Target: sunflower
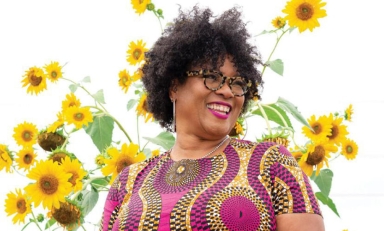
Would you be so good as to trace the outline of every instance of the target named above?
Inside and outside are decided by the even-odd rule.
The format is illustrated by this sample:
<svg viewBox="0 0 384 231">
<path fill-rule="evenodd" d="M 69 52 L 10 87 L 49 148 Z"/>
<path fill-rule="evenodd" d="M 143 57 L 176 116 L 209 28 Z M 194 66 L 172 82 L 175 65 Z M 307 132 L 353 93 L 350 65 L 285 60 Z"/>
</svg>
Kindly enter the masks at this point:
<svg viewBox="0 0 384 231">
<path fill-rule="evenodd" d="M 36 158 L 37 156 L 32 147 L 26 147 L 19 151 L 17 155 L 19 157 L 15 160 L 17 164 L 18 162 L 19 169 L 29 170 L 34 164 L 36 162 Z"/>
<path fill-rule="evenodd" d="M 27 177 L 33 180 L 37 181 L 25 187 L 25 190 L 30 197 L 32 202 L 34 202 L 35 207 L 39 206 L 42 202 L 43 207 L 49 209 L 53 206 L 56 208 L 60 208 L 60 202 L 65 202 L 65 197 L 70 193 L 72 188 L 72 184 L 68 181 L 71 177 L 73 175 L 64 171 L 64 170 L 58 163 L 51 160 L 43 161 L 37 162 L 35 167 L 28 172 Z"/>
<path fill-rule="evenodd" d="M 144 42 L 142 40 L 138 40 L 137 43 L 133 42 L 133 41 L 130 43 L 129 48 L 127 52 L 127 60 L 129 64 L 134 65 L 138 64 L 142 61 L 144 60 L 144 55 L 147 50 L 149 49 L 145 48 L 146 43 L 142 43 Z"/>
<path fill-rule="evenodd" d="M 32 94 L 35 93 L 36 95 L 42 91 L 46 89 L 46 76 L 44 72 L 41 68 L 36 67 L 32 67 L 27 70 L 22 81 L 24 87 L 28 86 L 27 91 L 27 92 Z"/>
<path fill-rule="evenodd" d="M 352 116 L 353 112 L 352 104 L 351 103 L 347 109 L 346 109 L 344 113 L 345 113 L 344 116 L 345 120 L 350 121 L 351 121 Z"/>
<path fill-rule="evenodd" d="M 86 175 L 86 171 L 84 171 L 84 170 L 81 163 L 76 159 L 70 160 L 72 159 L 68 156 L 66 156 L 62 161 L 61 166 L 63 167 L 64 171 L 65 172 L 73 174 L 69 181 L 72 185 L 74 191 L 78 191 L 82 189 L 82 180 Z"/>
<path fill-rule="evenodd" d="M 307 150 L 301 157 L 299 164 L 303 170 L 306 174 L 306 175 L 311 176 L 313 172 L 313 169 L 316 168 L 316 175 L 318 175 L 324 164 L 325 163 L 327 167 L 329 167 L 328 162 L 329 157 L 330 159 L 330 152 L 337 152 L 338 148 L 334 145 L 330 143 L 324 142 L 320 142 L 322 143 L 313 143 L 308 145 L 308 149 Z"/>
<path fill-rule="evenodd" d="M 16 214 L 13 218 L 12 220 L 14 224 L 19 223 L 17 224 L 24 223 L 25 218 L 30 212 L 31 214 L 31 208 L 29 200 L 27 198 L 26 194 L 22 193 L 21 189 L 16 189 L 15 191 L 16 193 L 11 192 L 7 194 L 7 198 L 5 201 L 5 211 L 7 214 L 7 216 L 12 216 L 10 215 Z"/>
<path fill-rule="evenodd" d="M 135 13 L 139 14 L 140 15 L 145 12 L 146 8 L 147 10 L 147 6 L 151 1 L 149 0 L 131 0 L 131 2 L 132 6 L 135 11 Z"/>
<path fill-rule="evenodd" d="M 271 23 L 272 23 L 272 24 L 275 28 L 279 29 L 283 28 L 286 24 L 286 20 L 283 18 L 279 16 L 275 18 L 274 18 Z"/>
<path fill-rule="evenodd" d="M 24 147 L 30 147 L 36 143 L 37 141 L 38 131 L 35 125 L 31 123 L 24 122 L 24 123 L 16 125 L 18 126 L 14 128 L 14 132 L 13 136 L 17 144 Z"/>
<path fill-rule="evenodd" d="M 110 157 L 110 159 L 105 159 L 104 161 L 106 165 L 101 170 L 103 174 L 103 175 L 107 176 L 111 174 L 112 174 L 111 181 L 110 179 L 110 184 L 112 184 L 118 174 L 126 167 L 130 165 L 138 162 L 143 161 L 147 158 L 146 157 L 143 152 L 138 153 L 139 147 L 138 145 L 131 143 L 130 142 L 129 146 L 125 143 L 124 143 L 121 148 L 121 152 L 114 147 L 109 148 L 108 147 L 107 152 Z"/>
<path fill-rule="evenodd" d="M 351 160 L 355 159 L 358 152 L 358 145 L 354 141 L 350 139 L 346 139 L 342 144 L 342 148 L 341 153 L 343 155 L 348 159 L 346 160 Z"/>
<path fill-rule="evenodd" d="M 54 161 L 52 162 L 56 162 L 60 165 L 61 165 L 63 161 L 67 156 L 71 158 L 72 159 L 77 158 L 73 155 L 75 154 L 70 153 L 67 151 L 63 149 L 58 148 L 53 151 L 52 152 L 48 157 L 48 159 Z"/>
<path fill-rule="evenodd" d="M 102 167 L 105 163 L 105 156 L 102 154 L 100 154 L 96 156 L 95 160 L 95 164 L 99 166 L 100 167 Z"/>
<path fill-rule="evenodd" d="M 52 62 L 48 65 L 44 66 L 45 69 L 47 74 L 48 79 L 52 82 L 57 82 L 58 79 L 62 77 L 62 68 L 59 64 L 58 62 Z"/>
<path fill-rule="evenodd" d="M 325 9 L 320 9 L 327 4 L 318 0 L 292 0 L 286 4 L 285 9 L 282 10 L 282 12 L 288 14 L 284 17 L 288 22 L 290 27 L 298 27 L 300 33 L 308 29 L 311 31 L 316 27 L 320 26 L 318 19 L 327 16 Z"/>
<path fill-rule="evenodd" d="M 69 124 L 74 124 L 77 129 L 79 129 L 83 127 L 84 126 L 88 126 L 88 123 L 93 122 L 93 117 L 89 107 L 69 107 L 65 112 L 65 119 L 68 123 Z"/>
<path fill-rule="evenodd" d="M 123 70 L 119 72 L 119 84 L 126 94 L 131 84 L 136 81 L 140 78 L 140 76 L 138 72 L 136 72 L 132 75 L 131 76 L 127 70 Z"/>
<path fill-rule="evenodd" d="M 317 120 L 315 115 L 312 115 L 310 119 L 308 119 L 308 122 L 312 130 L 306 126 L 305 125 L 302 129 L 303 134 L 305 135 L 313 141 L 316 142 L 320 142 L 323 140 L 328 140 L 327 136 L 331 135 L 332 124 L 332 120 L 325 116 L 320 116 L 318 120 Z"/>
<path fill-rule="evenodd" d="M 334 118 L 332 113 L 331 115 L 330 113 L 329 118 L 332 122 L 331 135 L 328 135 L 328 141 L 337 145 L 338 146 L 344 140 L 349 133 L 346 126 L 341 124 L 343 120 L 343 118 L 341 117 L 337 118 L 337 117 Z"/>
<path fill-rule="evenodd" d="M 47 132 L 50 133 L 55 133 L 57 129 L 63 126 L 64 124 L 64 117 L 62 113 L 63 112 L 58 112 L 56 116 L 57 116 L 57 120 L 47 128 Z"/>
<path fill-rule="evenodd" d="M 58 208 L 52 208 L 51 212 L 49 217 L 52 218 L 53 217 L 58 223 L 60 225 L 65 229 L 69 230 L 73 230 L 80 226 L 84 221 L 83 220 L 83 212 L 80 206 L 79 206 L 74 202 L 68 200 L 64 202 L 60 202 L 60 207 Z"/>
<path fill-rule="evenodd" d="M 80 101 L 74 94 L 75 93 L 71 93 L 66 95 L 66 99 L 62 101 L 62 111 L 64 112 L 67 108 L 75 106 L 75 107 L 79 107 L 81 106 L 81 102 Z"/>
<path fill-rule="evenodd" d="M 9 151 L 6 145 L 0 144 L 0 171 L 4 169 L 5 167 L 6 172 L 12 172 L 11 168 L 13 161 Z"/>
<path fill-rule="evenodd" d="M 151 118 L 153 122 L 153 114 L 147 111 L 147 103 L 146 98 L 147 100 L 147 96 L 146 94 L 142 94 L 142 95 L 136 108 L 137 115 L 142 116 L 144 117 L 145 121 L 146 122 L 148 122 Z"/>
</svg>

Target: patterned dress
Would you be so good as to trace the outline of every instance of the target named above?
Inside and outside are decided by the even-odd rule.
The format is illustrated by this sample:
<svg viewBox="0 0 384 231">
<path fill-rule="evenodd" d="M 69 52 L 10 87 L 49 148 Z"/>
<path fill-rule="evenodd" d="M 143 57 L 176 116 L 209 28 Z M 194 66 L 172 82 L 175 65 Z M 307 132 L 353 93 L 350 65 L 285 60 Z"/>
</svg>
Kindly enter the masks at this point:
<svg viewBox="0 0 384 231">
<path fill-rule="evenodd" d="M 260 143 L 232 139 L 223 152 L 213 157 L 194 160 L 185 159 L 175 162 L 170 157 L 169 152 L 142 162 L 131 165 L 123 170 L 112 185 L 105 204 L 100 230 L 235 230 L 247 231 L 252 230 L 276 230 L 276 215 L 290 213 L 309 213 L 322 214 L 307 177 L 298 165 L 296 161 L 285 147 L 270 142 Z"/>
</svg>

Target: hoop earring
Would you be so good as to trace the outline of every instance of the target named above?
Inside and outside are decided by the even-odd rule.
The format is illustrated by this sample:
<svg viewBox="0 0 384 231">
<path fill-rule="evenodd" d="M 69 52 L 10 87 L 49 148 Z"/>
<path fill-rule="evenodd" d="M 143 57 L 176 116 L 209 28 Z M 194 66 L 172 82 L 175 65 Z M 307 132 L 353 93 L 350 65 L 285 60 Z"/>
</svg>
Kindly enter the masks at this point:
<svg viewBox="0 0 384 231">
<path fill-rule="evenodd" d="M 175 111 L 175 107 L 176 99 L 174 99 L 173 101 L 172 99 L 173 107 L 173 113 L 172 128 L 172 132 L 176 132 L 176 127 L 175 118 L 176 120 Z"/>
</svg>

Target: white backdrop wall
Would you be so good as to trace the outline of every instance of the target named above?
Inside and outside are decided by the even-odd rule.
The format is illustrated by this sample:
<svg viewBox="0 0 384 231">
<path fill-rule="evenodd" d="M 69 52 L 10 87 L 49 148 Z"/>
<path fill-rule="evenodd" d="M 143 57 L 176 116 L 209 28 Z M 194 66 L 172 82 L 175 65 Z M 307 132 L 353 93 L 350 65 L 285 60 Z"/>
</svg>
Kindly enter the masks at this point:
<svg viewBox="0 0 384 231">
<path fill-rule="evenodd" d="M 328 16 L 319 20 L 322 27 L 315 29 L 313 33 L 307 32 L 299 34 L 297 30 L 284 37 L 274 56 L 285 61 L 284 78 L 268 71 L 265 76 L 264 102 L 273 101 L 280 95 L 296 104 L 305 117 L 344 110 L 350 103 L 354 106 L 353 122 L 348 128 L 351 136 L 359 146 L 359 154 L 355 160 L 349 161 L 339 158 L 330 163 L 335 176 L 330 197 L 334 200 L 341 217 L 337 217 L 326 207 L 322 206 L 327 231 L 339 231 L 346 229 L 352 231 L 381 230 L 381 212 L 384 205 L 384 191 L 380 186 L 383 182 L 384 174 L 381 168 L 384 158 L 380 145 L 384 127 L 380 120 L 384 112 L 383 80 L 381 55 L 384 51 L 383 36 L 380 32 L 382 24 L 379 0 L 354 1 L 354 0 L 327 1 L 326 9 Z M 49 84 L 48 89 L 37 96 L 28 95 L 21 85 L 22 75 L 30 66 L 42 66 L 52 61 L 67 63 L 63 70 L 65 77 L 78 81 L 87 76 L 91 77 L 90 90 L 94 92 L 103 88 L 108 110 L 125 125 L 132 126 L 135 117 L 124 108 L 130 96 L 122 92 L 117 83 L 119 71 L 128 67 L 126 60 L 126 52 L 129 42 L 144 39 L 149 47 L 161 33 L 157 19 L 149 11 L 140 16 L 134 13 L 129 0 L 33 0 L 0 0 L 0 106 L 1 110 L 0 129 L 0 143 L 16 148 L 12 136 L 14 126 L 25 121 L 34 123 L 40 129 L 56 119 L 56 112 L 60 110 L 62 100 L 69 91 L 67 83 Z M 237 4 L 241 5 L 251 33 L 255 35 L 266 29 L 272 29 L 271 20 L 280 15 L 286 0 L 199 1 L 201 6 L 209 6 L 217 14 Z M 13 225 L 11 217 L 5 217 L 4 202 L 7 193 L 25 185 L 27 179 L 15 173 L 11 174 L 1 171 L 0 176 L 2 183 L 0 190 L 0 230 L 21 230 L 21 226 Z M 80 132 L 71 139 L 69 147 L 85 163 L 98 152 L 84 133 Z M 185 9 L 195 5 L 198 1 L 157 0 L 153 3 L 164 11 L 163 26 L 177 15 L 179 4 Z M 274 41 L 272 34 L 253 38 L 264 58 L 268 56 Z M 103 193 L 97 207 L 85 220 L 95 224 L 101 215 Z M 260 124 L 251 129 L 256 134 L 265 128 Z M 148 127 L 144 126 L 140 131 L 141 135 L 149 135 Z M 86 224 L 87 230 L 97 230 L 90 224 Z M 80 99 L 86 103 L 85 97 L 79 95 Z"/>
</svg>

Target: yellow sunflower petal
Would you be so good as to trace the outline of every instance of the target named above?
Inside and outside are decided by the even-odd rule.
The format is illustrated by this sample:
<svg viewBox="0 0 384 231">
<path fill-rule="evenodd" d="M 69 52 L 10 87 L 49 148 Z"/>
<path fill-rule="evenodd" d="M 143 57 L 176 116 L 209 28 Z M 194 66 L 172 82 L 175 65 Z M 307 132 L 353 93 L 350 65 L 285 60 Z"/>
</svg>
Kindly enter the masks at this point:
<svg viewBox="0 0 384 231">
<path fill-rule="evenodd" d="M 139 14 L 140 15 L 145 12 L 147 5 L 148 4 L 152 1 L 148 0 L 131 0 L 131 2 L 132 6 L 135 11 L 135 13 Z"/>
<path fill-rule="evenodd" d="M 62 75 L 62 68 L 59 64 L 58 62 L 51 62 L 51 63 L 47 65 L 44 67 L 46 71 L 48 79 L 52 82 L 57 82 L 60 77 L 61 79 Z"/>
<path fill-rule="evenodd" d="M 88 126 L 89 123 L 93 122 L 93 117 L 89 107 L 70 107 L 64 112 L 65 114 L 65 119 L 69 125 L 72 124 L 74 124 L 76 128 L 76 129 L 80 129 L 84 126 Z"/>
<path fill-rule="evenodd" d="M 26 147 L 19 151 L 17 155 L 19 157 L 15 160 L 19 167 L 19 169 L 29 170 L 34 164 L 35 164 L 37 155 L 33 149 L 34 148 L 28 147 Z"/>
<path fill-rule="evenodd" d="M 27 92 L 33 95 L 33 93 L 38 94 L 44 90 L 46 89 L 46 76 L 44 72 L 41 68 L 35 67 L 31 67 L 26 72 L 22 81 L 23 85 L 23 87 L 27 87 Z"/>
<path fill-rule="evenodd" d="M 146 43 L 142 43 L 144 42 L 142 40 L 138 40 L 137 43 L 136 43 L 132 41 L 129 46 L 129 48 L 127 52 L 127 60 L 129 64 L 134 65 L 141 63 L 144 59 L 145 52 L 149 50 L 145 47 Z"/>
<path fill-rule="evenodd" d="M 36 143 L 37 141 L 38 131 L 35 125 L 31 123 L 25 122 L 24 123 L 18 124 L 17 127 L 14 128 L 14 132 L 13 136 L 17 144 L 24 147 L 30 147 Z"/>
<path fill-rule="evenodd" d="M 15 215 L 12 220 L 14 224 L 19 223 L 24 223 L 25 218 L 30 212 L 31 214 L 31 208 L 29 200 L 27 198 L 26 194 L 22 193 L 21 189 L 16 189 L 15 191 L 16 193 L 11 192 L 7 194 L 7 198 L 5 201 L 5 211 L 9 217 L 10 216 L 14 214 L 16 214 Z"/>
</svg>

